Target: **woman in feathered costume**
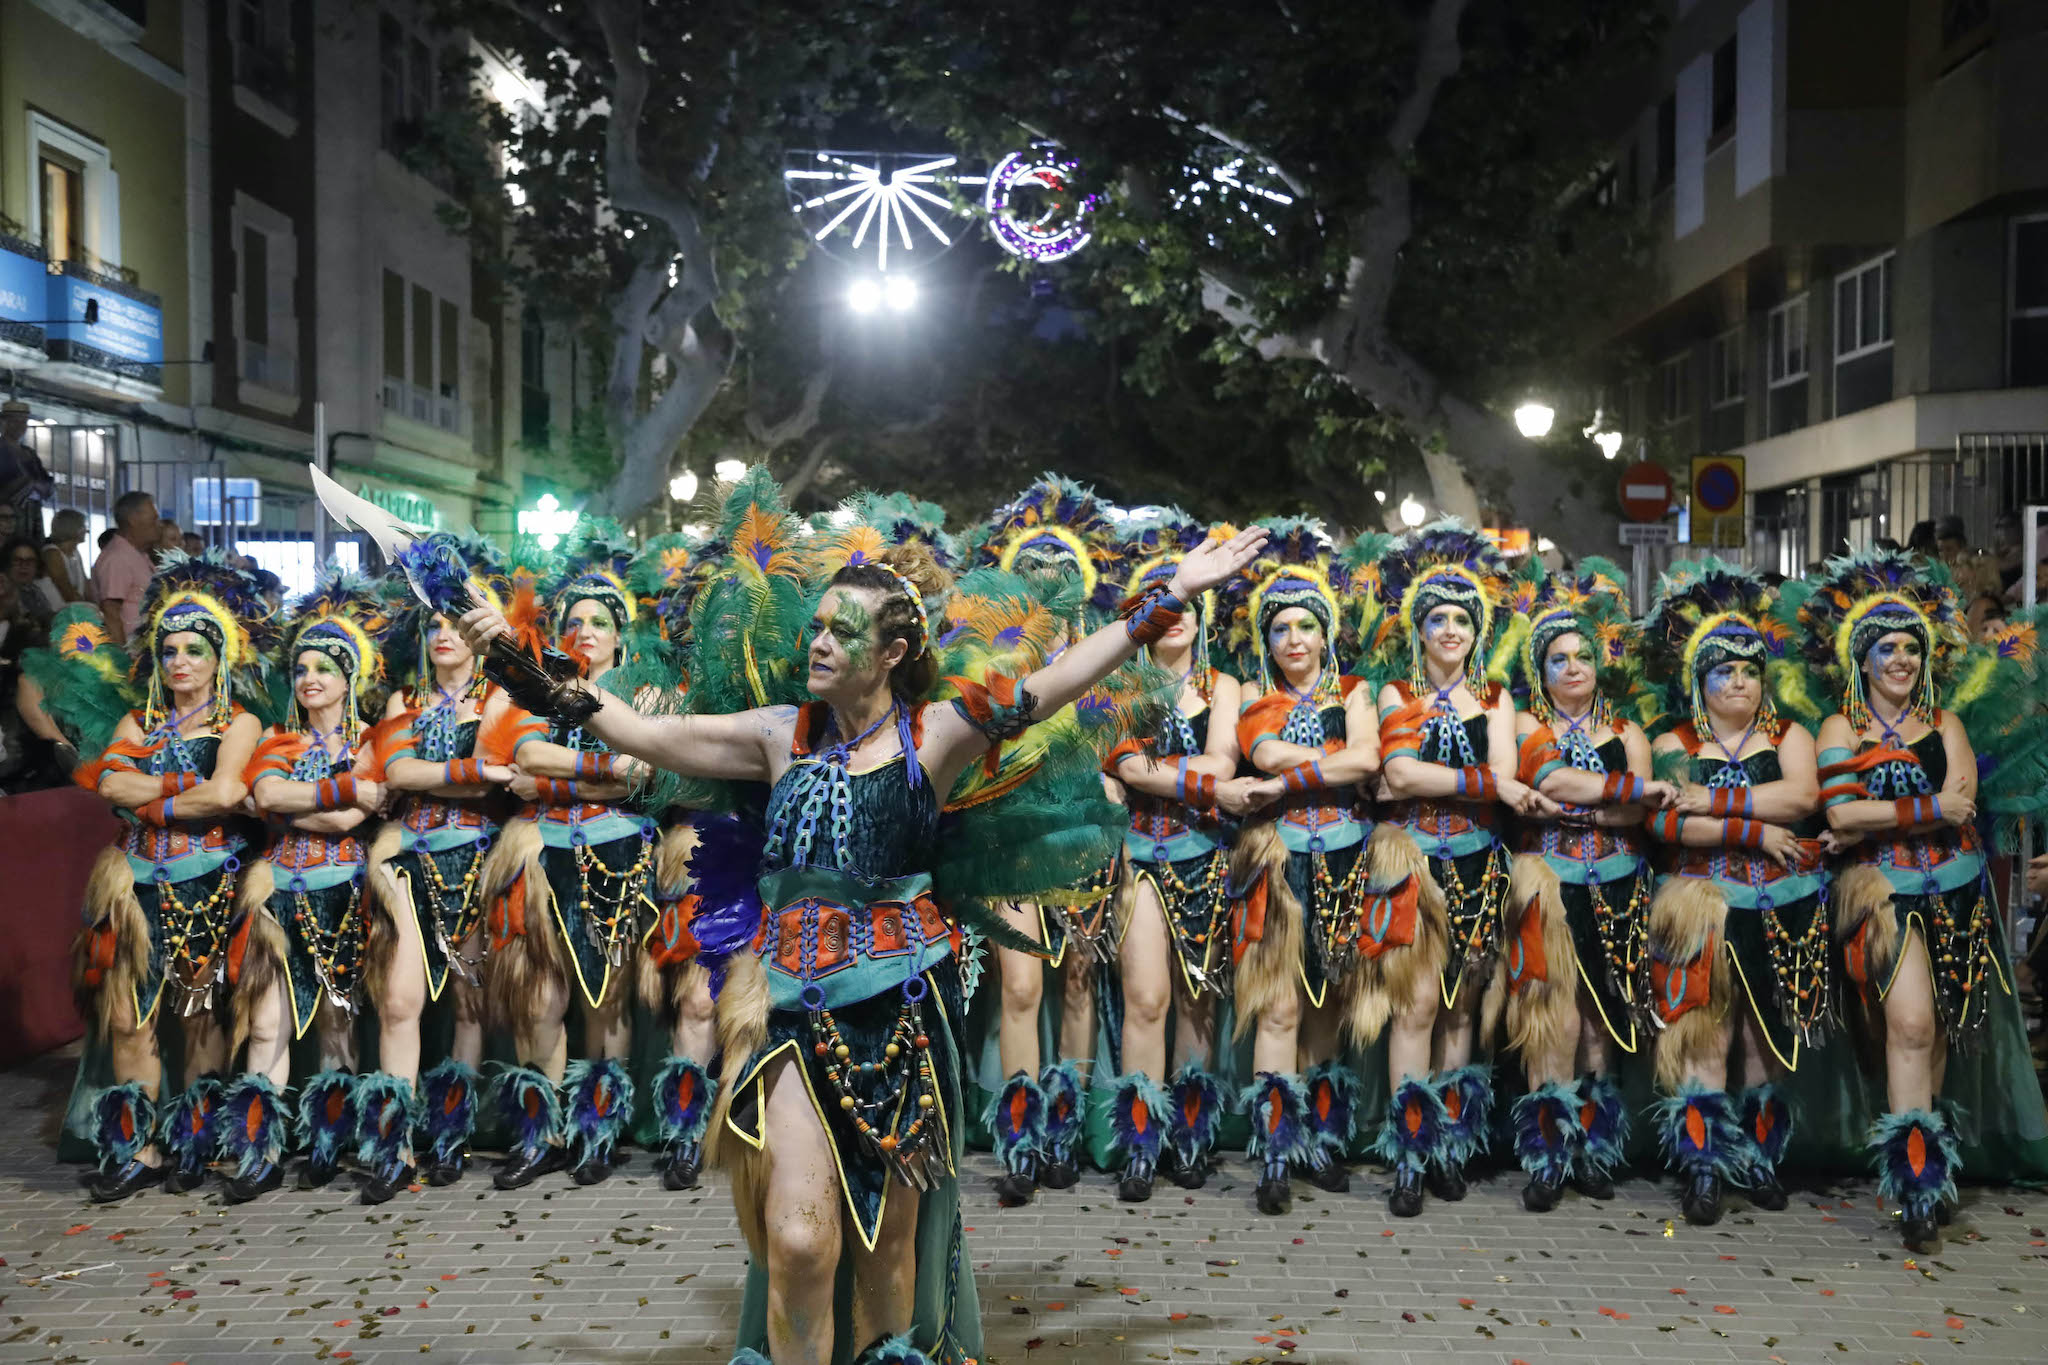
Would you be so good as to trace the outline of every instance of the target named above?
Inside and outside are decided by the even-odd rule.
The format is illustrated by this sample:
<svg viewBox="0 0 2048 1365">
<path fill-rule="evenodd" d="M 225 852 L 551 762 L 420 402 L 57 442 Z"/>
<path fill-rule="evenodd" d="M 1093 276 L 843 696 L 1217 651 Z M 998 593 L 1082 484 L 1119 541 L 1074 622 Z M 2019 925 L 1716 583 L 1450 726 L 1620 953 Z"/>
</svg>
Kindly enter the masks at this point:
<svg viewBox="0 0 2048 1365">
<path fill-rule="evenodd" d="M 1236 1032 L 1253 1031 L 1253 1080 L 1242 1096 L 1251 1118 L 1250 1154 L 1262 1163 L 1256 1198 L 1261 1212 L 1280 1215 L 1291 1207 L 1290 1168 L 1301 1165 L 1319 1189 L 1348 1190 L 1344 1153 L 1355 1127 L 1356 1077 L 1337 1057 L 1344 1001 L 1361 962 L 1358 928 L 1366 898 L 1361 857 L 1368 831 L 1357 787 L 1378 775 L 1379 761 L 1367 686 L 1342 672 L 1336 650 L 1344 612 L 1330 581 L 1332 546 L 1317 522 L 1271 521 L 1258 524 L 1270 536 L 1264 555 L 1229 585 L 1230 641 L 1246 675 L 1235 737 L 1244 759 L 1267 778 L 1246 789 L 1248 802 L 1266 809 L 1243 824 L 1230 860 Z"/>
<path fill-rule="evenodd" d="M 1388 1207 L 1397 1216 L 1413 1216 L 1421 1210 L 1424 1182 L 1440 1198 L 1459 1200 L 1465 1193 L 1464 1163 L 1485 1144 L 1493 1093 L 1490 1064 L 1473 1060 L 1481 1000 L 1500 948 L 1511 870 L 1496 826 L 1501 807 L 1537 817 L 1555 817 L 1558 805 L 1515 775 L 1515 703 L 1503 680 L 1520 631 L 1506 566 L 1493 542 L 1453 519 L 1407 533 L 1380 559 L 1379 578 L 1389 680 L 1377 698 L 1386 808 L 1368 855 L 1373 886 L 1405 888 L 1399 904 L 1418 908 L 1392 918 L 1413 924 L 1399 977 L 1388 972 L 1382 990 L 1361 994 L 1353 1020 L 1358 1038 L 1367 1040 L 1391 1015 L 1394 1031 L 1389 1045 L 1390 1109 L 1379 1139 L 1380 1153 L 1397 1167 Z"/>
<path fill-rule="evenodd" d="M 652 1077 L 650 1088 L 659 1151 L 656 1156 L 665 1189 L 676 1191 L 697 1187 L 716 1083 L 709 1069 L 715 1054 L 715 1007 L 707 968 L 696 960 L 699 946 L 692 925 L 700 901 L 687 868 L 698 843 L 696 814 L 679 802 L 659 812 L 653 894 L 658 913 L 649 920 L 639 948 L 638 995 L 651 1016 L 668 1024 L 669 1052 Z M 683 668 L 677 687 L 686 690 L 692 607 L 697 595 L 717 572 L 726 552 L 722 542 L 683 532 L 651 539 L 634 562 L 630 582 L 644 609 L 653 614 Z"/>
<path fill-rule="evenodd" d="M 1650 820 L 1651 833 L 1671 848 L 1674 865 L 1652 903 L 1649 932 L 1651 991 L 1662 1032 L 1656 1043 L 1656 1081 L 1671 1094 L 1655 1111 L 1666 1156 L 1687 1181 L 1681 1204 L 1688 1220 L 1703 1225 L 1719 1220 L 1726 1183 L 1746 1186 L 1756 1207 L 1782 1210 L 1788 1199 L 1776 1173 L 1793 1125 L 1789 1106 L 1772 1081 L 1798 1068 L 1802 1050 L 1825 1035 L 1831 1015 L 1829 953 L 1819 844 L 1803 840 L 1818 805 L 1814 741 L 1805 728 L 1779 715 L 1767 687 L 1791 634 L 1770 613 L 1773 598 L 1760 581 L 1738 568 L 1712 559 L 1674 566 L 1665 576 L 1642 629 L 1649 665 L 1667 691 L 1666 710 L 1677 723 L 1652 744 L 1657 770 L 1681 778 L 1678 800 Z M 1728 1093 L 1734 1047 L 1745 1088 L 1738 1101 Z"/>
<path fill-rule="evenodd" d="M 282 1183 L 283 1140 L 249 1141 L 232 1116 L 276 1103 L 292 1078 L 291 1044 L 316 1029 L 321 1070 L 298 1085 L 298 1135 L 307 1153 L 301 1183 L 311 1189 L 333 1181 L 343 1157 L 353 1152 L 365 1166 L 364 1203 L 384 1202 L 410 1181 L 410 1130 L 416 1109 L 410 1077 L 355 1073 L 355 1015 L 368 1001 L 363 982 L 367 929 L 365 825 L 384 798 L 381 781 L 355 771 L 383 671 L 378 637 L 389 625 L 367 581 L 336 570 L 295 607 L 278 660 L 294 695 L 288 718 L 268 731 L 243 772 L 252 802 L 267 824 L 268 848 L 244 873 L 237 906 L 236 942 L 246 946 L 236 981 L 236 1041 L 248 1041 L 243 1071 L 224 1099 L 223 1153 L 235 1157 L 236 1171 L 225 1180 L 224 1199 L 244 1203 Z"/>
<path fill-rule="evenodd" d="M 480 759 L 477 742 L 483 708 L 491 691 L 475 656 L 447 616 L 415 603 L 393 624 L 390 664 L 397 677 L 375 740 L 374 765 L 397 802 L 370 847 L 370 883 L 375 911 L 366 969 L 380 1029 L 379 1064 L 420 1093 L 419 1166 L 429 1184 L 443 1187 L 461 1178 L 473 1129 L 483 1048 L 483 981 L 487 965 L 482 865 L 499 829 L 495 797 L 512 776 L 510 768 Z M 453 1008 L 454 1026 L 449 1056 L 420 1076 L 421 1015 L 446 997 Z M 495 550 L 479 538 L 462 545 L 462 559 L 475 569 L 464 586 L 484 601 L 499 602 L 508 585 L 495 572 Z"/>
<path fill-rule="evenodd" d="M 1125 787 L 1130 814 L 1117 907 L 1122 998 L 1121 1075 L 1112 1083 L 1113 1130 L 1123 1161 L 1118 1198 L 1135 1203 L 1150 1198 L 1155 1171 L 1164 1168 L 1183 1189 L 1204 1185 L 1225 1097 L 1208 1067 L 1215 1049 L 1216 1006 L 1228 976 L 1228 851 L 1220 814 L 1243 814 L 1249 780 L 1237 777 L 1239 684 L 1209 661 L 1214 593 L 1197 600 L 1145 654 L 1178 678 L 1174 705 L 1154 735 L 1118 743 L 1103 769 Z M 1175 508 L 1125 527 L 1124 557 L 1135 564 L 1130 587 L 1140 593 L 1169 581 L 1186 553 L 1207 539 L 1207 527 Z M 1176 1022 L 1172 1042 L 1181 1067 L 1169 1073 L 1168 1009 Z"/>
<path fill-rule="evenodd" d="M 493 1176 L 498 1189 L 517 1189 L 566 1166 L 576 1184 L 595 1184 L 610 1176 L 615 1146 L 631 1118 L 634 1085 L 627 1069 L 634 953 L 647 921 L 659 911 L 654 900 L 656 820 L 628 802 L 636 790 L 630 770 L 598 734 L 567 719 L 533 714 L 501 691 L 485 704 L 478 745 L 486 760 L 512 767 L 511 791 L 526 805 L 505 827 L 483 866 L 492 965 L 486 991 L 489 1014 L 512 1030 L 519 1064 L 499 1075 L 494 1098 L 509 1133 L 508 1152 Z M 584 535 L 548 600 L 544 629 L 595 690 L 657 707 L 676 675 L 653 621 L 624 582 L 631 554 L 602 528 Z M 566 1021 L 572 1002 L 582 1011 L 585 1059 L 569 1062 Z"/>
<path fill-rule="evenodd" d="M 1120 875 L 1115 859 L 1081 882 L 1048 894 L 1040 903 L 1011 903 L 1004 912 L 1018 932 L 1052 948 L 1051 968 L 1061 973 L 1057 1031 L 1058 1061 L 1041 1058 L 1040 1026 L 1047 967 L 1040 957 L 1011 947 L 995 947 L 999 983 L 998 1050 L 1003 1081 L 988 1110 L 996 1152 L 1006 1171 L 998 1182 L 998 1196 L 1006 1206 L 1027 1203 L 1039 1185 L 1062 1190 L 1075 1184 L 1096 1040 L 1096 972 L 1114 953 L 1113 892 Z M 975 529 L 971 537 L 974 563 L 1061 587 L 1079 595 L 1053 643 L 1054 653 L 1112 615 L 1119 599 L 1117 538 L 1105 506 L 1093 492 L 1049 473 Z M 1037 1131 L 1026 1132 L 1003 1118 L 1023 1111 L 1045 1116 Z"/>
<path fill-rule="evenodd" d="M 942 666 L 966 661 L 933 636 L 931 607 L 949 585 L 922 547 L 890 547 L 838 571 L 810 614 L 800 661 L 784 656 L 783 615 L 810 599 L 773 484 L 751 475 L 727 584 L 698 603 L 692 708 L 729 696 L 808 696 L 803 704 L 657 720 L 606 694 L 579 691 L 559 703 L 618 749 L 673 772 L 769 784 L 766 852 L 758 859 L 730 847 L 697 867 L 705 945 L 725 975 L 718 1006 L 726 1070 L 719 1139 L 734 1149 L 735 1197 L 752 1254 L 739 1360 L 821 1360 L 955 1365 L 981 1352 L 978 1314 L 958 1216 L 960 974 L 952 930 L 937 903 L 954 871 L 1014 860 L 1031 844 L 1038 874 L 1070 875 L 1076 860 L 1101 857 L 1108 831 L 1082 822 L 1073 806 L 1028 812 L 1029 827 L 1003 818 L 1016 763 L 1052 762 L 1045 735 L 1072 737 L 1075 699 L 1170 628 L 1186 603 L 1244 563 L 1259 546 L 1256 533 L 1191 551 L 1169 584 L 1025 676 L 955 674 L 943 684 L 958 699 L 939 705 Z M 1017 896 L 1046 881 L 982 879 L 980 895 Z M 468 625 L 479 641 L 505 627 L 481 610 Z M 961 823 L 942 839 L 939 809 L 950 792 Z M 1004 601 L 1030 603 L 1023 585 L 993 574 Z M 1019 631 L 1043 639 L 1043 611 L 1021 617 Z M 1001 919 L 977 917 L 988 932 L 1004 933 Z"/>
<path fill-rule="evenodd" d="M 90 1007 L 95 1033 L 110 1049 L 114 1085 L 93 1099 L 91 1135 L 100 1163 L 88 1189 L 95 1202 L 111 1202 L 158 1183 L 179 1194 L 200 1184 L 214 1153 L 216 1116 L 230 1047 L 218 1013 L 226 1004 L 235 888 L 243 839 L 235 817 L 246 793 L 241 774 L 263 728 L 240 701 L 253 699 L 268 613 L 250 576 L 216 558 L 172 554 L 150 583 L 132 669 L 143 704 L 120 721 L 105 752 L 78 770 L 74 779 L 133 820 L 119 844 L 101 853 L 86 887 L 85 928 L 77 943 L 74 983 Z M 156 1031 L 167 1020 L 181 1031 L 187 1087 L 159 1111 L 162 1068 Z M 274 1105 L 251 1116 L 260 1128 L 282 1128 Z M 62 688 L 47 689 L 54 711 Z"/>
<path fill-rule="evenodd" d="M 1516 1153 L 1529 1178 L 1521 1199 L 1532 1212 L 1554 1208 L 1567 1180 L 1589 1198 L 1610 1199 L 1627 1127 L 1622 1093 L 1612 1074 L 1621 1054 L 1633 1055 L 1652 1027 L 1646 937 L 1652 881 L 1641 827 L 1645 810 L 1665 810 L 1677 797 L 1671 783 L 1653 780 L 1650 741 L 1627 711 L 1629 620 L 1626 579 L 1606 560 L 1591 558 L 1570 574 L 1551 574 L 1534 593 L 1519 665 L 1528 690 L 1529 708 L 1516 716 L 1520 779 L 1562 806 L 1560 818 L 1525 821 L 1513 870 L 1512 919 L 1502 960 L 1509 1045 L 1522 1057 L 1529 1089 L 1512 1108 Z"/>
<path fill-rule="evenodd" d="M 1986 1057 L 2014 1034 L 2017 1012 L 2000 914 L 1975 824 L 1979 808 L 2013 814 L 2039 803 L 2038 782 L 2025 776 L 2039 761 L 2039 725 L 2024 713 L 2039 706 L 2031 626 L 2011 626 L 1992 648 L 1971 649 L 1961 604 L 1945 579 L 1901 551 L 1879 551 L 1830 562 L 1825 578 L 1802 585 L 1806 655 L 1840 707 L 1819 729 L 1820 796 L 1840 859 L 1832 894 L 1833 930 L 1858 1007 L 1852 1014 L 1882 1060 L 1887 1108 L 1868 1140 L 1885 1202 L 1900 1212 L 1904 1243 L 1917 1253 L 1938 1251 L 1962 1159 L 1956 1115 L 1940 1098 L 1955 1077 L 1979 1127 L 2000 1124 L 2006 1103 L 1977 1104 L 1978 1096 L 2010 1083 L 2039 1115 L 2022 1048 L 2003 1048 L 2018 1057 Z M 1979 725 L 2001 759 L 1983 789 L 1964 709 L 1996 692 L 2013 724 Z"/>
</svg>

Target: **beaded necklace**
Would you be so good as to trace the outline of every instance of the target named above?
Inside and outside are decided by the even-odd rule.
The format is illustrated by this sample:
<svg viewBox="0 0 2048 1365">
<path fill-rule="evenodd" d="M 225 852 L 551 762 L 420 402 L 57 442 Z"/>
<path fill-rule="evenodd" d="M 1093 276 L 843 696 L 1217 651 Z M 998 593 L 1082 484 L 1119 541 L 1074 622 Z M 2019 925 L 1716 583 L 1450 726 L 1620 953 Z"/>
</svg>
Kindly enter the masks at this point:
<svg viewBox="0 0 2048 1365">
<path fill-rule="evenodd" d="M 767 849 L 770 857 L 791 865 L 812 865 L 821 821 L 826 822 L 831 846 L 831 865 L 865 882 L 874 880 L 855 864 L 847 843 L 852 828 L 851 753 L 899 714 L 899 704 L 892 701 L 890 708 L 852 740 L 835 743 L 815 753 L 814 762 L 792 766 L 789 797 L 779 802 L 768 832 Z M 837 733 L 837 717 L 828 710 L 826 734 Z M 905 747 L 905 764 L 917 764 L 915 749 Z"/>
</svg>

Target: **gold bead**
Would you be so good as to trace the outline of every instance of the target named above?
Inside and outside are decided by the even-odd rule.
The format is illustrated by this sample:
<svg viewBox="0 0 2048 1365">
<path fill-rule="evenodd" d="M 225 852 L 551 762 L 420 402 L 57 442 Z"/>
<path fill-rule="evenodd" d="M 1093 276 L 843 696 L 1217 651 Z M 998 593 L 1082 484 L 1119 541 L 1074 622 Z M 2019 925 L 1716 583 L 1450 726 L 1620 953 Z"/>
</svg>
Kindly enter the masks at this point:
<svg viewBox="0 0 2048 1365">
<path fill-rule="evenodd" d="M 935 1101 L 934 1097 L 929 1094 L 921 1094 L 918 1099 L 918 1104 L 921 1109 L 928 1110 L 934 1107 Z"/>
<path fill-rule="evenodd" d="M 837 1059 L 844 1061 L 850 1057 L 850 1047 L 842 1043 L 834 1048 L 834 1054 Z"/>
<path fill-rule="evenodd" d="M 854 1096 L 850 1095 L 841 1096 L 840 1105 L 843 1111 L 851 1112 L 856 1106 L 856 1100 Z"/>
<path fill-rule="evenodd" d="M 892 1059 L 896 1058 L 900 1053 L 901 1049 L 899 1044 L 892 1041 L 885 1046 L 885 1057 Z"/>
</svg>

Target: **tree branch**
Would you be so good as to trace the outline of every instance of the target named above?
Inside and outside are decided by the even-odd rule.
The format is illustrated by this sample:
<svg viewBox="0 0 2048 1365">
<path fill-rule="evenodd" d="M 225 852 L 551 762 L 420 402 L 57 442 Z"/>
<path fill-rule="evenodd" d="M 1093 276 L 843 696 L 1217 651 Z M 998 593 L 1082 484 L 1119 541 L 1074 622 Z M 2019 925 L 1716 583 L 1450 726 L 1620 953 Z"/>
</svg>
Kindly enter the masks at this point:
<svg viewBox="0 0 2048 1365">
<path fill-rule="evenodd" d="M 812 374 L 806 382 L 800 403 L 795 411 L 778 422 L 770 424 L 756 412 L 748 411 L 744 423 L 750 435 L 767 453 L 808 434 L 818 423 L 822 402 L 832 387 L 836 369 L 829 364 Z"/>
<path fill-rule="evenodd" d="M 516 0 L 492 0 L 496 7 L 533 28 L 557 47 L 573 53 L 581 46 L 568 31 L 548 15 L 541 6 Z"/>
<path fill-rule="evenodd" d="M 828 432 L 815 441 L 799 466 L 781 481 L 786 505 L 794 506 L 798 498 L 815 478 L 836 438 L 835 433 Z"/>
</svg>

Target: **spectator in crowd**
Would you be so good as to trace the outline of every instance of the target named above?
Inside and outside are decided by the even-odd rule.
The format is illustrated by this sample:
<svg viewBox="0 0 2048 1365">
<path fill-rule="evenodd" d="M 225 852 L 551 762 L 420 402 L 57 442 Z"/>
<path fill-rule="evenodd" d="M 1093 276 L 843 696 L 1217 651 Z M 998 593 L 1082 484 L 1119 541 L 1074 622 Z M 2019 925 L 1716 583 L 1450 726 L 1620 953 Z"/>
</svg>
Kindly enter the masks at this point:
<svg viewBox="0 0 2048 1365">
<path fill-rule="evenodd" d="M 55 587 L 62 602 L 66 604 L 90 600 L 90 586 L 84 567 L 80 548 L 86 535 L 87 523 L 83 513 L 74 509 L 62 509 L 53 518 L 48 541 L 41 552 L 44 574 Z"/>
<path fill-rule="evenodd" d="M 0 566 L 15 592 L 20 612 L 46 640 L 49 622 L 62 603 L 42 571 L 42 557 L 33 541 L 24 536 L 15 536 L 0 547 Z"/>
<path fill-rule="evenodd" d="M 18 513 L 12 504 L 0 500 L 0 539 L 12 538 L 16 533 L 20 523 Z"/>
<path fill-rule="evenodd" d="M 2008 618 L 2005 605 L 2001 597 L 1991 593 L 1981 593 L 1971 601 L 1967 611 L 1966 619 L 1972 636 L 1978 640 L 1988 642 L 1991 633 L 2005 626 Z"/>
<path fill-rule="evenodd" d="M 103 553 L 110 541 L 119 534 L 117 527 L 109 527 L 101 532 L 96 540 L 96 550 Z"/>
<path fill-rule="evenodd" d="M 182 538 L 182 548 L 188 556 L 198 557 L 204 554 L 206 547 L 205 540 L 199 533 L 191 531 L 185 531 Z"/>
<path fill-rule="evenodd" d="M 150 555 L 161 543 L 160 524 L 152 495 L 142 490 L 130 490 L 115 501 L 114 512 L 118 534 L 104 542 L 91 579 L 112 643 L 125 645 L 139 627 L 144 595 L 153 572 Z"/>
<path fill-rule="evenodd" d="M 1936 523 L 1931 519 L 1922 519 L 1912 527 L 1905 546 L 1906 550 L 1932 560 L 1938 555 L 1936 532 Z"/>
<path fill-rule="evenodd" d="M 0 527 L 0 536 L 12 536 L 23 526 L 33 531 L 40 531 L 43 505 L 53 494 L 55 484 L 40 459 L 25 441 L 30 415 L 29 405 L 18 400 L 9 400 L 0 404 L 0 505 L 7 509 L 7 523 Z"/>
<path fill-rule="evenodd" d="M 1967 533 L 1962 517 L 1951 515 L 1941 518 L 1935 527 L 1936 559 L 1948 568 L 1959 596 L 1967 602 L 1982 594 L 1999 592 L 2001 587 L 1996 562 L 1988 555 L 1970 548 Z"/>
<path fill-rule="evenodd" d="M 159 521 L 159 535 L 158 542 L 151 554 L 153 562 L 161 562 L 162 556 L 171 551 L 184 551 L 184 534 L 176 520 L 164 519 Z"/>
</svg>

